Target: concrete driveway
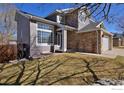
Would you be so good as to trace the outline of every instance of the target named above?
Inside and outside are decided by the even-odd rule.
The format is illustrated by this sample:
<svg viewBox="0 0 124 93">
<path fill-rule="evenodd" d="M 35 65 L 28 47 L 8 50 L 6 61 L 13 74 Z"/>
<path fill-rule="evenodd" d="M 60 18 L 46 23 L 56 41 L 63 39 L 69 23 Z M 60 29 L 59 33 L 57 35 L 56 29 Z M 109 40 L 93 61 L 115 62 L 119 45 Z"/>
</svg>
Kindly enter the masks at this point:
<svg viewBox="0 0 124 93">
<path fill-rule="evenodd" d="M 102 55 L 106 57 L 114 58 L 119 55 L 122 56 L 124 56 L 124 49 L 113 48 L 113 49 L 109 51 L 105 51 L 105 52 L 100 55 Z"/>
<path fill-rule="evenodd" d="M 112 50 L 106 51 L 101 54 L 87 53 L 81 52 L 81 54 L 88 55 L 99 56 L 103 57 L 114 58 L 119 55 L 122 56 L 124 56 L 124 49 L 113 48 Z"/>
</svg>

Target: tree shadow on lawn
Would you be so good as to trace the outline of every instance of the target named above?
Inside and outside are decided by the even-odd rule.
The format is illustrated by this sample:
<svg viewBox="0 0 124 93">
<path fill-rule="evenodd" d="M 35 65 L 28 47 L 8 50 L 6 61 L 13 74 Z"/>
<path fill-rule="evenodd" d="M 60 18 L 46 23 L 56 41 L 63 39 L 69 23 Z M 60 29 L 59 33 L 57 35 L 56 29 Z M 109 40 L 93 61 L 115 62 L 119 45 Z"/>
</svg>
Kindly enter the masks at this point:
<svg viewBox="0 0 124 93">
<path fill-rule="evenodd" d="M 68 79 L 79 74 L 87 73 L 88 71 L 92 74 L 91 78 L 92 76 L 94 80 L 94 82 L 98 80 L 99 80 L 99 79 L 95 73 L 90 67 L 90 63 L 86 60 L 84 58 L 82 62 L 84 63 L 85 61 L 85 64 L 86 70 L 79 72 L 74 73 L 63 77 L 51 82 L 52 83 L 47 84 L 50 85 L 52 85 L 58 82 L 63 80 Z M 87 80 L 85 79 L 82 77 L 81 77 L 84 82 L 88 84 L 89 81 L 85 81 Z M 71 59 L 75 59 L 73 58 L 71 57 Z"/>
<path fill-rule="evenodd" d="M 36 70 L 32 70 L 32 71 L 29 75 L 25 75 L 28 76 L 24 79 L 24 74 L 26 70 L 26 62 L 19 63 L 22 65 L 18 65 L 18 67 L 20 70 L 20 72 L 17 71 L 10 76 L 8 76 L 8 77 L 4 83 L 0 83 L 0 85 L 21 85 L 26 82 L 26 85 L 34 85 L 41 84 L 42 86 L 42 82 L 40 83 L 38 83 L 38 79 L 39 80 L 56 70 L 66 62 L 69 60 L 78 59 L 79 59 L 83 66 L 81 67 L 86 69 L 84 70 L 79 72 L 75 72 L 68 74 L 70 75 L 66 75 L 63 77 L 61 77 L 55 80 L 47 82 L 46 86 L 47 85 L 54 85 L 59 82 L 62 81 L 73 78 L 74 76 L 81 75 L 80 78 L 88 85 L 89 85 L 95 82 L 101 78 L 95 73 L 97 72 L 101 72 L 97 70 L 97 71 L 92 68 L 95 67 L 104 67 L 104 66 L 107 62 L 105 60 L 99 59 L 99 60 L 95 58 L 91 60 L 93 61 L 91 62 L 90 60 L 90 62 L 83 58 L 71 57 L 67 57 L 64 61 L 58 60 L 57 60 L 53 63 L 48 62 L 45 66 L 42 67 L 41 61 L 38 62 L 36 66 Z M 37 74 L 34 76 L 32 81 L 31 82 L 27 82 L 27 84 L 26 81 L 35 73 Z M 15 79 L 13 83 L 8 83 L 8 81 L 9 81 L 14 77 L 16 77 L 17 75 L 16 81 Z M 41 75 L 41 71 L 43 70 L 44 70 L 48 71 L 46 72 Z M 85 73 L 90 73 L 90 76 L 84 76 Z M 3 70 L 2 68 L 6 65 L 2 65 L 0 69 L 2 72 Z M 107 71 L 110 73 L 112 72 L 106 69 L 103 69 L 103 71 Z M 86 77 L 89 77 L 93 79 L 91 80 L 90 80 Z M 50 69 L 50 70 L 47 69 L 51 68 Z M 115 67 L 114 70 L 116 70 Z M 20 80 L 22 80 L 23 78 L 23 81 Z M 118 75 L 120 75 L 119 73 Z"/>
<path fill-rule="evenodd" d="M 100 80 L 99 74 L 98 76 L 96 73 L 97 72 L 98 73 L 99 72 L 102 72 L 102 70 L 100 71 L 99 70 L 99 68 L 97 71 L 93 69 L 93 67 L 99 67 L 103 68 L 103 71 L 104 73 L 105 71 L 111 74 L 115 74 L 110 72 L 112 71 L 109 71 L 109 69 L 104 69 L 104 65 L 109 62 L 106 61 L 101 59 L 92 58 L 94 59 L 91 61 L 90 62 L 83 58 L 76 58 L 77 59 L 81 60 L 84 65 L 85 62 L 85 66 L 86 70 L 79 72 L 74 73 L 63 77 L 55 80 L 55 81 L 50 82 L 48 85 L 52 85 L 56 84 L 61 81 L 63 81 L 67 79 L 74 78 L 72 77 L 80 74 L 82 75 L 86 73 L 90 73 L 91 74 L 88 78 L 85 76 L 81 76 L 82 80 L 88 85 L 89 85 L 99 80 Z M 111 68 L 111 70 L 114 70 L 116 71 L 118 69 L 117 67 L 116 70 L 115 69 L 115 68 Z M 75 59 L 75 57 L 70 57 L 70 59 L 73 59 L 71 60 Z M 92 80 L 87 79 L 90 77 Z M 119 72 L 118 75 L 120 75 Z"/>
<path fill-rule="evenodd" d="M 8 77 L 5 81 L 4 83 L 0 83 L 0 85 L 20 85 L 24 83 L 37 71 L 37 73 L 35 77 L 33 78 L 35 79 L 30 82 L 26 84 L 31 85 L 36 85 L 38 80 L 43 77 L 55 70 L 60 66 L 65 63 L 63 62 L 62 62 L 59 60 L 57 60 L 57 61 L 51 64 L 51 63 L 48 64 L 42 68 L 42 64 L 41 66 L 40 62 L 41 64 L 40 60 L 37 64 L 36 69 L 38 70 L 34 71 L 36 70 L 32 71 L 32 73 L 30 73 L 22 82 L 21 79 L 23 78 L 25 71 L 26 66 L 24 65 L 27 63 L 23 62 L 19 63 L 22 65 L 17 65 L 20 70 L 20 72 L 18 72 L 18 71 L 14 73 L 10 76 L 8 76 Z M 45 69 L 51 68 L 49 67 L 52 67 L 52 69 L 51 69 L 45 73 L 41 76 L 40 75 L 42 70 Z M 9 81 L 14 77 L 16 77 L 17 75 L 16 81 L 15 79 L 13 83 L 8 83 L 8 81 Z M 2 72 L 4 64 L 3 66 L 2 65 L 0 69 L 1 69 Z M 65 61 L 67 61 L 66 59 Z"/>
</svg>

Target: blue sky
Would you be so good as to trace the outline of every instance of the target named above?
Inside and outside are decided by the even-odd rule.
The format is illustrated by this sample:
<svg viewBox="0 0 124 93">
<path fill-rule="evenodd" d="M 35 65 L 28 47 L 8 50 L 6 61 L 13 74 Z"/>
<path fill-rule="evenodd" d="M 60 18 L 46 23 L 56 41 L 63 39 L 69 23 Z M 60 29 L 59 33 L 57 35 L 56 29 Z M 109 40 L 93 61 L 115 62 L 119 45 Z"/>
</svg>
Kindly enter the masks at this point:
<svg viewBox="0 0 124 93">
<path fill-rule="evenodd" d="M 65 4 L 61 3 L 57 4 L 53 3 L 51 4 L 47 3 L 46 5 L 46 3 L 38 4 L 34 3 L 36 4 L 30 4 L 32 3 L 28 4 L 16 4 L 16 5 L 19 9 L 32 14 L 43 17 L 47 16 L 49 14 L 57 9 L 62 9 L 67 8 L 74 7 L 74 5 L 70 3 L 71 4 L 67 3 Z M 116 17 L 123 16 L 124 14 L 124 4 L 116 5 L 114 4 L 111 9 L 110 14 L 116 15 Z M 108 31 L 111 32 L 118 32 L 118 31 L 115 24 L 109 24 L 108 22 L 104 21 L 105 26 Z"/>
</svg>

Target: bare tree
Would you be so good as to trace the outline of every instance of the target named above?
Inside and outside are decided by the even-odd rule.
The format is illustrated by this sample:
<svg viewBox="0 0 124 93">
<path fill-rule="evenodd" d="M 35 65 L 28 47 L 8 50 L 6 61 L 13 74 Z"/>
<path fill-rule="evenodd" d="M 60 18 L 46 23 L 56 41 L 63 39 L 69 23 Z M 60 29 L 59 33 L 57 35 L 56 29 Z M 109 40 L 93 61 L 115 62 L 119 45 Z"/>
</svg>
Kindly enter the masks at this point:
<svg viewBox="0 0 124 93">
<path fill-rule="evenodd" d="M 0 4 L 0 48 L 1 52 L 0 50 L 0 56 L 1 56 L 0 60 L 3 60 L 1 58 L 5 57 L 3 58 L 8 59 L 11 58 L 9 57 L 11 56 L 6 54 L 11 51 L 12 52 L 10 48 L 8 51 L 9 45 L 9 40 L 15 37 L 14 36 L 14 35 L 16 31 L 16 28 L 15 15 L 16 8 L 14 4 Z M 7 61 L 9 60 L 5 60 Z"/>
<path fill-rule="evenodd" d="M 119 30 L 123 35 L 124 37 L 124 16 L 122 16 L 118 18 L 117 21 L 117 30 Z"/>
<path fill-rule="evenodd" d="M 108 22 L 109 18 L 109 15 L 111 18 L 112 16 L 110 16 L 110 12 L 111 8 L 113 5 L 114 4 L 108 3 L 86 3 L 80 4 L 82 3 L 78 4 L 79 3 L 75 4 L 78 8 L 78 9 L 83 7 L 87 7 L 85 8 L 87 12 L 87 10 L 91 11 L 87 14 L 87 18 L 88 17 L 94 16 L 93 17 L 100 20 L 101 21 L 105 20 L 105 18 Z"/>
<path fill-rule="evenodd" d="M 2 35 L 4 38 L 2 38 L 4 41 L 4 43 L 8 41 L 10 37 L 11 39 L 12 37 L 12 36 L 14 33 L 16 29 L 16 25 L 14 19 L 15 21 L 15 8 L 16 10 L 15 5 L 11 4 L 0 4 L 0 29 L 1 27 L 0 31 Z"/>
</svg>

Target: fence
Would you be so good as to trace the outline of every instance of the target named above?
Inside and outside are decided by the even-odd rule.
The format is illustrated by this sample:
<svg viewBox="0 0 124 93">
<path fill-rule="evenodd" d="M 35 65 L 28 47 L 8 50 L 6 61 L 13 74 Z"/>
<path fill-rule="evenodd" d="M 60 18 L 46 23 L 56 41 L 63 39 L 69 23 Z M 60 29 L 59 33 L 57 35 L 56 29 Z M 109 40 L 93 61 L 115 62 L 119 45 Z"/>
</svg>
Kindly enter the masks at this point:
<svg viewBox="0 0 124 93">
<path fill-rule="evenodd" d="M 13 45 L 0 45 L 0 63 L 10 62 L 9 61 L 9 60 L 13 60 L 17 58 L 17 45 L 15 44 L 11 44 Z"/>
</svg>

